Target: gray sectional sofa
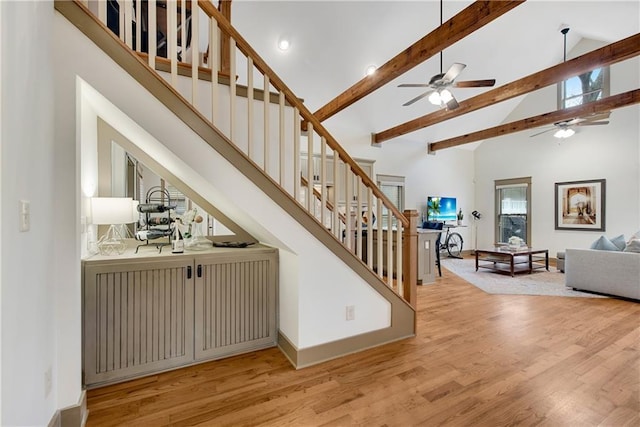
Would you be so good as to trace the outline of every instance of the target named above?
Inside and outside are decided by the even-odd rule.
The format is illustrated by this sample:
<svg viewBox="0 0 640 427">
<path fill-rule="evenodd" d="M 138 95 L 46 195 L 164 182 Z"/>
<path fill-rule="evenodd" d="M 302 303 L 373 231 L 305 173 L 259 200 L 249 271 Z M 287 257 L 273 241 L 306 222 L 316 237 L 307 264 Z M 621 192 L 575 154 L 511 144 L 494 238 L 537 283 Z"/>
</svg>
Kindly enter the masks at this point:
<svg viewBox="0 0 640 427">
<path fill-rule="evenodd" d="M 565 254 L 565 280 L 566 286 L 579 290 L 590 291 L 640 300 L 640 253 L 617 251 L 608 251 L 589 249 L 566 249 Z"/>
</svg>

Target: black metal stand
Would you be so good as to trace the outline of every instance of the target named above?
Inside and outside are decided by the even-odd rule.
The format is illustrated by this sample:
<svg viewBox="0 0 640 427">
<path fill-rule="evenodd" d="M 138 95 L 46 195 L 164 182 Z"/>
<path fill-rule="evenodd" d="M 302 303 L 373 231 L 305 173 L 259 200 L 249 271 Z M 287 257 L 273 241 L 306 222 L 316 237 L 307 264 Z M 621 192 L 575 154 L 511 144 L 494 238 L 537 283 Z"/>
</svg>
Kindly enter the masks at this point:
<svg viewBox="0 0 640 427">
<path fill-rule="evenodd" d="M 153 230 L 162 231 L 163 235 L 156 238 L 168 237 L 168 242 L 149 242 L 150 239 L 146 239 L 144 243 L 137 246 L 135 253 L 137 253 L 140 247 L 153 246 L 157 248 L 160 254 L 163 247 L 171 244 L 172 237 L 171 218 L 170 211 L 176 207 L 171 205 L 171 199 L 168 191 L 158 186 L 150 188 L 147 192 L 145 201 L 147 206 L 143 208 L 138 207 L 139 212 L 145 214 L 145 227 L 147 231 Z M 151 222 L 151 218 L 157 218 L 157 216 L 152 216 L 152 213 L 161 213 L 160 217 L 166 213 L 166 224 L 157 225 L 152 227 Z M 155 205 L 157 209 L 149 210 L 149 205 Z"/>
</svg>

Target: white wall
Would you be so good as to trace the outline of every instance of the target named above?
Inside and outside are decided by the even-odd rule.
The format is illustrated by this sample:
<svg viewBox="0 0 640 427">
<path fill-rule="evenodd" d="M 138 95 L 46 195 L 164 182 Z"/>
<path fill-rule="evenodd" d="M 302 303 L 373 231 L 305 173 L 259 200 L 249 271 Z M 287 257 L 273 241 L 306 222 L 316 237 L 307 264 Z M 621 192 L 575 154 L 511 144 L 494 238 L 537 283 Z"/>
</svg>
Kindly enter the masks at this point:
<svg viewBox="0 0 640 427">
<path fill-rule="evenodd" d="M 580 127 L 575 135 L 560 143 L 551 132 L 534 137 L 529 137 L 540 130 L 526 131 L 486 141 L 475 151 L 476 189 L 476 206 L 484 215 L 479 224 L 479 247 L 493 245 L 495 216 L 494 201 L 494 180 L 532 176 L 532 246 L 550 249 L 550 256 L 555 257 L 556 252 L 568 248 L 586 248 L 602 234 L 612 237 L 621 234 L 628 237 L 640 229 L 640 107 L 636 105 L 615 110 L 611 114 L 609 125 L 603 126 Z M 555 230 L 554 215 L 554 184 L 560 182 L 606 178 L 606 232 Z M 552 86 L 528 95 L 504 122 L 508 122 L 556 109 L 556 87 Z M 611 95 L 638 88 L 640 84 L 640 59 L 636 58 L 611 66 Z M 586 41 L 576 47 L 577 51 L 591 50 L 599 46 L 592 41 Z"/>
<path fill-rule="evenodd" d="M 51 63 L 53 6 L 51 2 L 2 2 L 0 33 L 2 57 L 1 155 L 2 245 L 1 272 L 2 364 L 2 425 L 46 425 L 65 400 L 60 391 L 59 349 L 57 311 L 58 290 L 61 283 L 79 274 L 58 269 L 57 264 L 65 264 L 74 254 L 75 234 L 63 235 L 67 225 L 73 223 L 75 204 L 67 204 L 66 195 L 59 185 L 57 145 L 54 138 L 54 93 L 51 69 L 42 65 Z M 31 229 L 26 232 L 19 232 L 18 200 L 29 200 L 31 210 Z M 50 370 L 52 374 L 51 390 L 45 394 L 45 373 Z"/>
</svg>

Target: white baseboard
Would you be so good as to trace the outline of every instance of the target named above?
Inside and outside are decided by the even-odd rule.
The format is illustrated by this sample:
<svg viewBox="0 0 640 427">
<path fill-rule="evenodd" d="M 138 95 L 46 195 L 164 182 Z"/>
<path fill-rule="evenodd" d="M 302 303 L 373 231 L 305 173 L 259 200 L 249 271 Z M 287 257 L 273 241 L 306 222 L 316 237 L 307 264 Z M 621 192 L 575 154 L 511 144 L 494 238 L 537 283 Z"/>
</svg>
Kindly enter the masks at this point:
<svg viewBox="0 0 640 427">
<path fill-rule="evenodd" d="M 86 391 L 83 389 L 78 404 L 57 410 L 56 412 L 48 424 L 48 427 L 85 427 L 88 416 L 88 413 L 86 405 Z"/>
</svg>

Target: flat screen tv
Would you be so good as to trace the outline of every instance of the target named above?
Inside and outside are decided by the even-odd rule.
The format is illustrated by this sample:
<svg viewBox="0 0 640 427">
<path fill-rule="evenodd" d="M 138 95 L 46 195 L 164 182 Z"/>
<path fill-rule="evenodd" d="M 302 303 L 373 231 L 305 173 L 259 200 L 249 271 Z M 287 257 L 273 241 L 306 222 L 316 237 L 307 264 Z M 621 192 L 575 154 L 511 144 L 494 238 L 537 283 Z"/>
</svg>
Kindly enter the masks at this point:
<svg viewBox="0 0 640 427">
<path fill-rule="evenodd" d="M 429 196 L 427 202 L 427 209 L 429 217 L 429 220 L 442 221 L 457 221 L 457 202 L 455 197 L 445 197 Z"/>
</svg>

